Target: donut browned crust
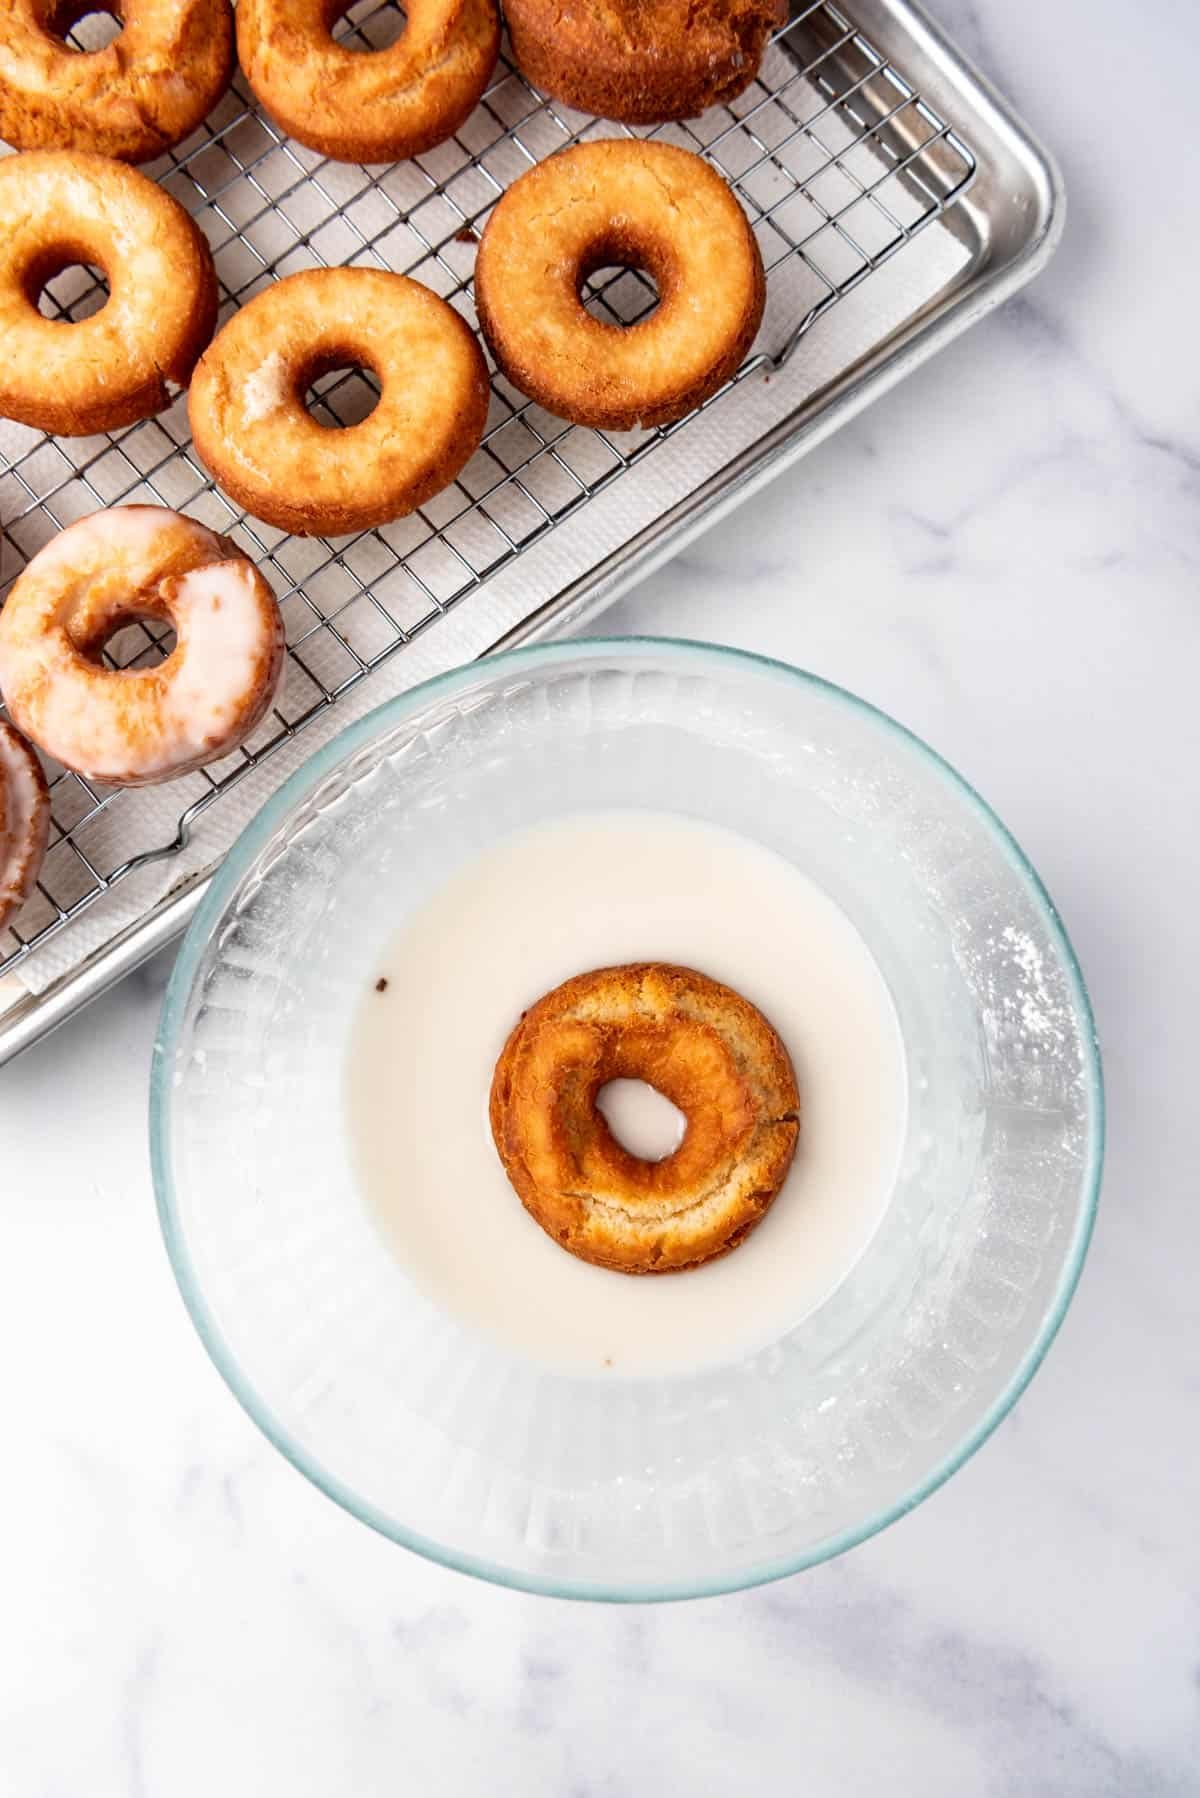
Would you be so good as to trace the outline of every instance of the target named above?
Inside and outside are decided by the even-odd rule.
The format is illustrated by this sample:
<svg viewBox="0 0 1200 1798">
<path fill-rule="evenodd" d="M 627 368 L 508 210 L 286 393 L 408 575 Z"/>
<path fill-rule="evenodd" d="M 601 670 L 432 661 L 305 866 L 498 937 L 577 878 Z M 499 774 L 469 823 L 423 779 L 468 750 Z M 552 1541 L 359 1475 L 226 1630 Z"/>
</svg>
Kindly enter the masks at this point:
<svg viewBox="0 0 1200 1798">
<path fill-rule="evenodd" d="M 782 0 L 506 0 L 505 11 L 515 61 L 532 84 L 577 110 L 625 123 L 646 124 L 696 117 L 715 104 L 729 101 L 745 90 L 756 76 L 768 37 L 786 21 Z"/>
<path fill-rule="evenodd" d="M 49 800 L 46 780 L 38 758 L 25 738 L 8 723 L 0 721 L 0 930 L 19 910 L 35 886 L 45 853 L 49 821 Z"/>
<path fill-rule="evenodd" d="M 233 23 L 229 0 L 64 0 L 4 0 L 0 8 L 0 137 L 19 149 L 82 149 L 134 162 L 148 161 L 180 142 L 201 124 L 227 87 L 234 68 Z M 121 20 L 121 33 L 98 52 L 77 52 L 64 42 L 66 34 L 84 15 L 104 11 Z"/>
<path fill-rule="evenodd" d="M 516 386 L 554 414 L 580 424 L 616 430 L 671 422 L 697 407 L 735 373 L 757 335 L 766 295 L 761 255 L 743 210 L 721 177 L 699 155 L 662 143 L 618 138 L 566 148 L 528 170 L 507 190 L 486 222 L 475 266 L 475 297 L 480 324 L 500 368 Z M 644 268 L 656 283 L 660 302 L 653 313 L 627 328 L 590 315 L 579 298 L 588 274 L 608 265 Z"/>
<path fill-rule="evenodd" d="M 58 435 L 86 435 L 123 426 L 164 409 L 187 382 L 216 322 L 217 285 L 209 246 L 183 208 L 155 182 L 126 165 L 105 157 L 70 151 L 34 151 L 0 159 L 0 415 Z M 47 281 L 75 262 L 99 266 L 111 289 L 107 303 L 88 319 L 70 323 L 41 316 L 36 300 Z"/>
<path fill-rule="evenodd" d="M 423 285 L 400 274 L 361 268 L 304 271 L 285 278 L 255 297 L 224 325 L 197 368 L 188 399 L 194 448 L 228 494 L 259 519 L 293 533 L 337 535 L 378 525 L 410 512 L 453 479 L 477 449 L 486 422 L 489 392 L 485 358 L 471 330 L 453 308 Z M 372 369 L 382 386 L 378 405 L 363 421 L 340 430 L 322 425 L 305 409 L 304 392 L 318 375 L 349 364 Z"/>
<path fill-rule="evenodd" d="M 368 163 L 394 161 L 424 153 L 452 135 L 475 108 L 495 65 L 501 38 L 497 0 L 408 0 L 405 30 L 393 45 L 363 52 L 331 38 L 331 27 L 348 8 L 344 0 L 240 0 L 236 14 L 238 59 L 254 93 L 277 122 L 297 141 L 333 159 Z"/>
<path fill-rule="evenodd" d="M 574 1256 L 627 1274 L 664 1273 L 693 1267 L 731 1251 L 755 1228 L 776 1196 L 791 1165 L 798 1137 L 799 1099 L 792 1065 L 781 1041 L 761 1012 L 735 991 L 691 969 L 650 962 L 604 969 L 571 978 L 539 1000 L 516 1025 L 497 1063 L 490 1096 L 490 1123 L 497 1150 L 521 1202 L 542 1228 Z M 675 1152 L 657 1163 L 634 1158 L 616 1141 L 595 1102 L 601 1087 L 617 1077 L 644 1081 L 666 1096 L 687 1117 L 685 1135 Z"/>
<path fill-rule="evenodd" d="M 135 505 L 94 512 L 65 529 L 39 551 L 15 583 L 0 614 L 0 683 L 10 714 L 29 738 L 66 767 L 110 785 L 137 786 L 169 780 L 229 755 L 262 719 L 274 695 L 282 664 L 285 635 L 276 598 L 265 578 L 235 545 L 197 522 L 164 507 Z M 116 671 L 102 663 L 99 652 L 114 633 L 139 617 L 168 620 L 176 630 L 176 647 L 160 664 Z"/>
</svg>

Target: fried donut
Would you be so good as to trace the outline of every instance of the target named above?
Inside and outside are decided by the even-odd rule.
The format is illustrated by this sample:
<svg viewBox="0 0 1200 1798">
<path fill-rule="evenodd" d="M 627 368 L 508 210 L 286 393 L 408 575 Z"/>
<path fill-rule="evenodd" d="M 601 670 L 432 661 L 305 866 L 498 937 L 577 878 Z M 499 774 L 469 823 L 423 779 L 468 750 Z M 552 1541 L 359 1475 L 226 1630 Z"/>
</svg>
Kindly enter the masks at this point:
<svg viewBox="0 0 1200 1798">
<path fill-rule="evenodd" d="M 485 225 L 475 267 L 475 295 L 479 321 L 498 364 L 515 385 L 552 413 L 576 423 L 615 430 L 672 422 L 702 403 L 738 369 L 758 330 L 766 297 L 762 259 L 744 212 L 722 179 L 696 154 L 662 143 L 623 139 L 589 142 L 564 149 L 528 170 L 503 195 Z M 656 283 L 660 304 L 649 316 L 628 328 L 590 316 L 579 297 L 587 275 L 610 264 L 645 269 Z"/>
<path fill-rule="evenodd" d="M 452 135 L 476 106 L 496 63 L 501 33 L 497 0 L 408 0 L 406 26 L 399 40 L 384 49 L 360 51 L 333 40 L 330 28 L 348 8 L 348 0 L 240 0 L 236 17 L 238 56 L 244 73 L 258 99 L 288 134 L 303 144 L 335 160 L 371 163 L 396 161 L 428 151 Z"/>
<path fill-rule="evenodd" d="M 798 1135 L 799 1097 L 787 1050 L 762 1014 L 735 991 L 691 969 L 652 963 L 609 968 L 573 977 L 540 999 L 517 1023 L 497 1063 L 490 1096 L 490 1126 L 501 1161 L 524 1207 L 572 1255 L 628 1274 L 664 1273 L 692 1267 L 733 1250 L 757 1224 L 776 1196 L 791 1165 Z M 659 1162 L 640 1161 L 618 1144 L 596 1104 L 601 1087 L 618 1077 L 641 1080 L 657 1089 L 686 1116 L 686 1130 L 678 1149 Z"/>
<path fill-rule="evenodd" d="M 228 85 L 233 69 L 233 25 L 228 0 L 65 0 L 5 0 L 0 10 L 0 137 L 18 149 L 58 148 L 91 151 L 134 162 L 150 160 L 181 141 L 203 122 Z M 83 17 L 102 11 L 121 21 L 121 33 L 100 51 L 78 53 L 64 41 L 67 32 Z"/>
<path fill-rule="evenodd" d="M 40 550 L 15 583 L 0 614 L 0 684 L 11 715 L 28 737 L 65 766 L 108 785 L 135 786 L 169 780 L 231 753 L 263 717 L 273 697 L 282 662 L 284 634 L 276 599 L 267 581 L 235 545 L 194 521 L 162 507 L 133 505 L 94 513 L 67 528 Z M 98 659 L 105 642 L 118 630 L 139 617 L 169 620 L 178 637 L 173 653 L 153 668 L 112 670 Z"/>
<path fill-rule="evenodd" d="M 26 901 L 37 879 L 46 848 L 49 820 L 49 800 L 46 780 L 41 765 L 29 744 L 12 726 L 0 720 L 0 930 Z"/>
<path fill-rule="evenodd" d="M 59 435 L 86 435 L 120 427 L 164 409 L 188 379 L 216 323 L 217 285 L 209 246 L 183 208 L 153 181 L 120 162 L 82 152 L 32 152 L 0 159 L 0 415 Z M 47 280 L 76 262 L 100 266 L 110 287 L 108 303 L 86 320 L 71 323 L 42 316 L 36 301 Z"/>
<path fill-rule="evenodd" d="M 308 270 L 285 278 L 252 299 L 225 324 L 197 368 L 188 399 L 194 448 L 227 493 L 255 516 L 281 529 L 300 534 L 338 535 L 378 525 L 408 513 L 452 480 L 479 446 L 487 415 L 489 389 L 485 359 L 469 327 L 449 305 L 420 283 L 398 274 L 362 268 Z M 383 388 L 377 406 L 363 421 L 340 430 L 322 425 L 304 407 L 305 388 L 322 373 L 353 363 L 373 370 Z"/>
<path fill-rule="evenodd" d="M 775 0 L 566 0 L 506 0 L 505 11 L 515 62 L 533 85 L 579 111 L 637 125 L 696 117 L 712 105 L 732 100 L 756 77 L 768 36 L 785 22 L 786 8 Z"/>
</svg>

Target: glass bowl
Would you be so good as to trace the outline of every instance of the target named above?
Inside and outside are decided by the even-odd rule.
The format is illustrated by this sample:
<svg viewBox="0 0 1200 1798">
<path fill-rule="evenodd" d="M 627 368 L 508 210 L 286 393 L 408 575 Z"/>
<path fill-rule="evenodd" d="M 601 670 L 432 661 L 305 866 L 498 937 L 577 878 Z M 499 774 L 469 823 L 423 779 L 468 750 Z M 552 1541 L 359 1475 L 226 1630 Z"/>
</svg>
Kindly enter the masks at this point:
<svg viewBox="0 0 1200 1798">
<path fill-rule="evenodd" d="M 785 665 L 702 644 L 630 639 L 528 648 L 457 671 L 393 700 L 331 742 L 265 806 L 222 865 L 187 935 L 165 1001 L 152 1075 L 151 1148 L 160 1216 L 178 1283 L 211 1357 L 255 1422 L 300 1470 L 361 1520 L 428 1557 L 503 1583 L 558 1594 L 627 1600 L 709 1594 L 789 1574 L 843 1551 L 910 1509 L 956 1469 L 1006 1414 L 1047 1351 L 1079 1275 L 1096 1204 L 1104 1132 L 1101 1075 L 1087 994 L 1064 930 L 1034 871 L 996 817 L 945 763 L 899 725 L 847 693 Z M 716 1367 L 663 1378 L 573 1377 L 503 1353 L 434 1306 L 407 1281 L 366 1211 L 349 1168 L 341 1108 L 342 1064 L 351 1017 L 383 943 L 456 867 L 513 831 L 562 815 L 632 807 L 711 820 L 774 849 L 816 879 L 858 926 L 891 989 L 905 1042 L 910 1099 L 903 1166 L 882 1225 L 852 1272 L 817 1311 L 767 1347 Z"/>
</svg>

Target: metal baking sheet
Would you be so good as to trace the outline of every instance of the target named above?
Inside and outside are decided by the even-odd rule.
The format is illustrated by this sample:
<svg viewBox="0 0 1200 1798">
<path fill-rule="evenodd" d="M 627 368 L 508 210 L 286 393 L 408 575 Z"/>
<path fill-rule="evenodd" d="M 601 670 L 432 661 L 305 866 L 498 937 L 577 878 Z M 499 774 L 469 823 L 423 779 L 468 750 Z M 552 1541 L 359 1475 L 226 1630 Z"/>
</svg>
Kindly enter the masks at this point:
<svg viewBox="0 0 1200 1798">
<path fill-rule="evenodd" d="M 755 227 L 773 292 L 787 291 L 790 310 L 710 407 L 720 408 L 744 381 L 782 364 L 855 292 L 869 305 L 873 281 L 936 223 L 963 247 L 954 276 L 829 376 L 654 520 L 551 593 L 492 645 L 498 649 L 577 626 L 1038 271 L 1062 228 L 1062 190 L 1053 165 L 1017 118 L 918 8 L 900 0 L 795 0 L 790 21 L 770 46 L 759 80 L 737 102 L 661 134 L 703 152 L 733 184 Z M 194 870 L 39 992 L 27 991 L 19 972 L 145 864 L 178 854 L 197 818 L 224 804 L 248 776 L 458 608 L 478 605 L 487 584 L 537 545 L 580 529 L 585 508 L 686 425 L 614 437 L 553 421 L 497 375 L 485 445 L 454 487 L 411 519 L 347 540 L 290 539 L 265 529 L 221 497 L 190 449 L 182 399 L 167 414 L 102 438 L 63 441 L 9 431 L 0 458 L 0 577 L 5 588 L 56 529 L 100 505 L 147 499 L 186 510 L 234 537 L 262 564 L 285 605 L 290 663 L 278 707 L 250 744 L 181 797 L 172 840 L 139 840 L 139 815 L 127 796 L 51 767 L 55 828 L 39 893 L 0 941 L 0 1062 L 34 1042 L 185 927 L 212 868 Z M 375 170 L 324 162 L 277 133 L 239 82 L 198 135 L 150 170 L 199 220 L 214 250 L 226 312 L 293 268 L 351 261 L 401 269 L 432 286 L 474 321 L 470 274 L 476 236 L 499 192 L 531 163 L 574 139 L 617 131 L 543 100 L 503 58 L 484 100 L 454 141 L 418 161 Z M 632 323 L 655 304 L 654 289 L 636 272 L 600 271 L 585 298 L 599 316 Z M 352 422 L 372 404 L 370 376 L 344 371 L 325 377 L 313 402 L 331 424 Z M 80 318 L 104 302 L 102 278 L 76 268 L 50 285 L 43 308 Z M 336 28 L 368 47 L 394 36 L 400 13 L 364 0 Z M 115 666 L 145 665 L 170 650 L 154 626 L 136 625 L 108 647 Z M 103 832 L 107 861 L 88 850 Z"/>
</svg>

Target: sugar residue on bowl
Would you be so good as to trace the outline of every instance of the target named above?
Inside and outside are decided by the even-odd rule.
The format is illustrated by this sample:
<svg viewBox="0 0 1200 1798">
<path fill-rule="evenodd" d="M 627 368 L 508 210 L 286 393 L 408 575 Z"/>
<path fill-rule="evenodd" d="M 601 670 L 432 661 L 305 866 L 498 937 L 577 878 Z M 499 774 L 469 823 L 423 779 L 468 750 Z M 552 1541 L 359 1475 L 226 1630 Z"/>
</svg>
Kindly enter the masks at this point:
<svg viewBox="0 0 1200 1798">
<path fill-rule="evenodd" d="M 1061 1006 L 1050 991 L 1045 962 L 1040 947 L 1030 933 L 1010 923 L 1001 931 L 999 940 L 1002 948 L 1016 965 L 1024 978 L 1026 988 L 1015 997 L 1022 1029 L 1029 1038 L 1046 1047 L 1061 1047 L 1067 1038 L 1061 1022 Z"/>
</svg>

